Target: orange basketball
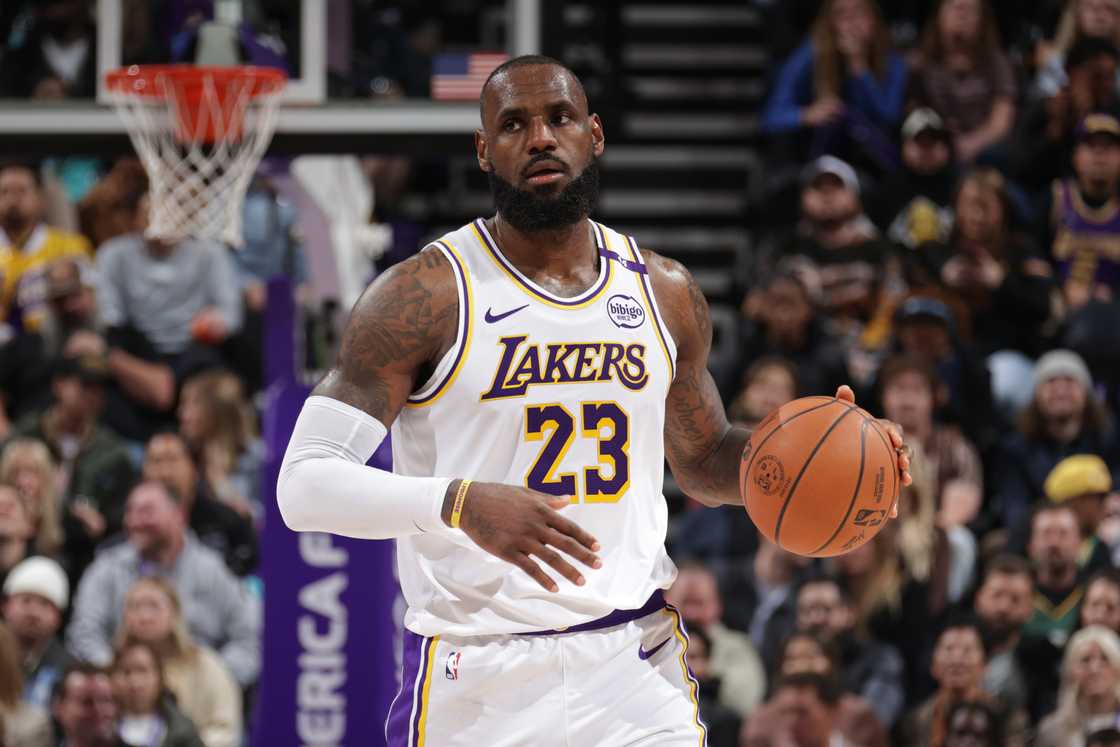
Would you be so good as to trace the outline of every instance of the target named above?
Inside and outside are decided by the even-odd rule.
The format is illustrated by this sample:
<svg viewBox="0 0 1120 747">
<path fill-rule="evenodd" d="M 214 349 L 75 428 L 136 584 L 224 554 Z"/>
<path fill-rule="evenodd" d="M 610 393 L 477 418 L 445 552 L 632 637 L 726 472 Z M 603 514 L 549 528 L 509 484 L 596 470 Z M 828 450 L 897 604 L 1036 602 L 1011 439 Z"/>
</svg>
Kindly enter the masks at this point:
<svg viewBox="0 0 1120 747">
<path fill-rule="evenodd" d="M 803 556 L 824 557 L 847 553 L 874 537 L 885 523 L 900 488 L 895 451 L 885 430 L 870 414 L 850 403 L 835 398 L 818 396 L 795 400 L 774 410 L 754 431 L 744 451 L 740 467 L 741 497 L 750 516 L 763 535 L 784 549 Z"/>
</svg>

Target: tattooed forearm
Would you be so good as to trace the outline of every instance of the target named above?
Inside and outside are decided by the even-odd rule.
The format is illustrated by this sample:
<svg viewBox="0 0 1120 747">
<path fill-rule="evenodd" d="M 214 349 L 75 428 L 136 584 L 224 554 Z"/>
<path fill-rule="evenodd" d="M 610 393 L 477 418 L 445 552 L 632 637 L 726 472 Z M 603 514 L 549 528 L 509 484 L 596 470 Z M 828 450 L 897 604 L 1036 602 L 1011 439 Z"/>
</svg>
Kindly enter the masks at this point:
<svg viewBox="0 0 1120 747">
<path fill-rule="evenodd" d="M 738 477 L 739 458 L 749 434 L 745 429 L 733 428 L 727 421 L 721 399 L 707 367 L 712 335 L 712 326 L 707 302 L 701 288 L 681 264 L 647 252 L 646 258 L 655 292 L 677 347 L 677 373 L 667 399 L 665 438 L 667 458 L 678 483 L 689 496 L 709 505 L 739 502 Z"/>
<path fill-rule="evenodd" d="M 438 359 L 454 340 L 457 326 L 458 302 L 451 270 L 440 251 L 430 248 L 388 270 L 364 294 L 355 306 L 344 334 L 336 366 L 313 392 L 344 401 L 387 423 L 394 419 L 414 386 L 418 372 Z"/>
</svg>

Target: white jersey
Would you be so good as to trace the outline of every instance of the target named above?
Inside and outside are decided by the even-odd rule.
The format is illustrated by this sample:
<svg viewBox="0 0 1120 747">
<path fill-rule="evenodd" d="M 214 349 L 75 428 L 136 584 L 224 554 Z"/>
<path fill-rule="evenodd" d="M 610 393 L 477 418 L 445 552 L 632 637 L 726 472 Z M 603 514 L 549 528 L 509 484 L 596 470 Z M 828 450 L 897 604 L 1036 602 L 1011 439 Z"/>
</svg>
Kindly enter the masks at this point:
<svg viewBox="0 0 1120 747">
<path fill-rule="evenodd" d="M 676 348 L 658 311 L 649 278 L 634 240 L 591 222 L 599 250 L 600 275 L 590 288 L 573 298 L 556 297 L 524 276 L 503 256 L 480 219 L 434 242 L 453 267 L 459 294 L 458 337 L 429 380 L 413 393 L 392 428 L 393 470 L 400 475 L 457 477 L 522 486 L 572 499 L 561 513 L 597 538 L 603 567 L 583 570 L 586 584 L 580 588 L 542 564 L 559 585 L 559 593 L 549 593 L 523 571 L 479 548 L 467 535 L 420 534 L 396 540 L 401 587 L 408 605 L 404 625 L 418 635 L 489 635 L 560 629 L 597 619 L 615 610 L 640 608 L 654 591 L 670 586 L 677 570 L 664 549 L 668 510 L 663 494 L 665 400 L 674 375 Z"/>
</svg>

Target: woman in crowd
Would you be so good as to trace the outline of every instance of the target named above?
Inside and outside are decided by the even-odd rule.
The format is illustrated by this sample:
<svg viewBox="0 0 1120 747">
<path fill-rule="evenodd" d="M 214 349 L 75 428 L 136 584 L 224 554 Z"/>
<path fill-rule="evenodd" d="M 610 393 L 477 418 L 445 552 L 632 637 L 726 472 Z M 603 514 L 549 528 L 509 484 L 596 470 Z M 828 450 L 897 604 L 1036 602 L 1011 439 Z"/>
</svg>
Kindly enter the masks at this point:
<svg viewBox="0 0 1120 747">
<path fill-rule="evenodd" d="M 925 244 L 917 252 L 918 261 L 925 267 L 929 285 L 946 290 L 960 307 L 967 310 L 970 334 L 978 352 L 987 357 L 996 401 L 1011 415 L 1030 402 L 1032 359 L 1041 351 L 1043 328 L 1050 316 L 1053 281 L 1050 265 L 1031 243 L 1014 230 L 1014 214 L 1006 180 L 995 169 L 979 168 L 966 175 L 960 183 L 955 200 L 956 222 L 948 244 Z"/>
<path fill-rule="evenodd" d="M 1035 743 L 1036 747 L 1083 747 L 1085 734 L 1096 729 L 1115 725 L 1120 719 L 1120 640 L 1115 632 L 1100 626 L 1090 626 L 1076 633 L 1066 646 L 1062 669 L 1063 680 L 1059 695 L 1058 709 L 1040 723 Z"/>
<path fill-rule="evenodd" d="M 134 639 L 121 647 L 114 658 L 111 671 L 115 694 L 120 705 L 119 737 L 129 747 L 205 747 L 190 719 L 180 711 L 171 695 L 165 688 L 163 669 L 157 652 L 151 644 Z"/>
<path fill-rule="evenodd" d="M 59 515 L 59 502 L 56 494 L 58 481 L 55 465 L 47 446 L 39 440 L 27 438 L 15 438 L 8 442 L 0 456 L 0 482 L 15 486 L 26 508 L 33 530 L 35 554 L 57 557 L 62 547 L 64 537 Z"/>
<path fill-rule="evenodd" d="M 49 717 L 44 711 L 22 702 L 23 684 L 23 665 L 18 643 L 6 626 L 0 623 L 0 722 L 3 726 L 3 735 L 0 743 L 5 747 L 47 747 L 54 744 Z"/>
<path fill-rule="evenodd" d="M 912 97 L 917 105 L 931 107 L 941 115 L 954 138 L 955 154 L 960 163 L 969 163 L 1004 140 L 1011 131 L 1015 118 L 1016 83 L 1013 69 L 1002 49 L 996 20 L 987 0 L 942 0 L 927 26 L 922 44 L 919 63 L 912 77 Z"/>
<path fill-rule="evenodd" d="M 1080 623 L 1082 627 L 1099 626 L 1107 628 L 1120 635 L 1120 572 L 1113 568 L 1107 568 L 1096 573 L 1087 581 L 1080 609 Z"/>
<path fill-rule="evenodd" d="M 132 641 L 146 642 L 156 650 L 163 665 L 167 688 L 175 697 L 184 714 L 194 723 L 206 747 L 235 747 L 241 743 L 241 693 L 232 676 L 215 652 L 191 640 L 183 619 L 178 594 L 168 582 L 159 577 L 147 577 L 136 581 L 126 596 L 119 647 L 123 648 Z"/>
<path fill-rule="evenodd" d="M 907 77 L 905 61 L 891 50 L 888 30 L 877 5 L 871 0 L 826 0 L 813 26 L 809 38 L 782 66 L 762 118 L 763 129 L 772 135 L 806 130 L 813 136 L 812 155 L 831 152 L 886 168 L 893 167 L 897 161 L 891 143 L 893 132 L 901 118 Z"/>
<path fill-rule="evenodd" d="M 229 371 L 212 370 L 200 373 L 188 379 L 183 385 L 178 412 L 180 431 L 194 452 L 200 469 L 217 497 L 245 514 L 250 508 L 258 514 L 260 509 L 259 488 L 263 448 L 256 436 L 252 410 L 245 398 L 242 381 Z"/>
<path fill-rule="evenodd" d="M 35 553 L 32 549 L 34 545 L 34 531 L 25 504 L 21 499 L 17 490 L 14 486 L 0 482 L 0 585 L 6 579 L 9 572 L 22 561 Z"/>
</svg>

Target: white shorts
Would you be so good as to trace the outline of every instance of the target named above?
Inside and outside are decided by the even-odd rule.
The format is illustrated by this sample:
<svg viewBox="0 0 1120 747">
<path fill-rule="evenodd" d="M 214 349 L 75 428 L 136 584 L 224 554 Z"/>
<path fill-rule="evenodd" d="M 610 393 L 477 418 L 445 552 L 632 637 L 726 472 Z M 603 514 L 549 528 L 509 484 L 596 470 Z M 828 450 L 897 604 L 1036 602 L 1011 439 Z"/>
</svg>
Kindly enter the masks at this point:
<svg viewBox="0 0 1120 747">
<path fill-rule="evenodd" d="M 561 633 L 460 637 L 424 637 L 405 630 L 402 686 L 391 707 L 386 724 L 387 747 L 621 747 L 633 745 L 656 745 L 660 747 L 705 747 L 707 730 L 700 718 L 697 697 L 698 686 L 684 662 L 688 639 L 677 609 L 665 605 L 659 593 L 641 610 L 613 613 L 602 620 Z"/>
</svg>

